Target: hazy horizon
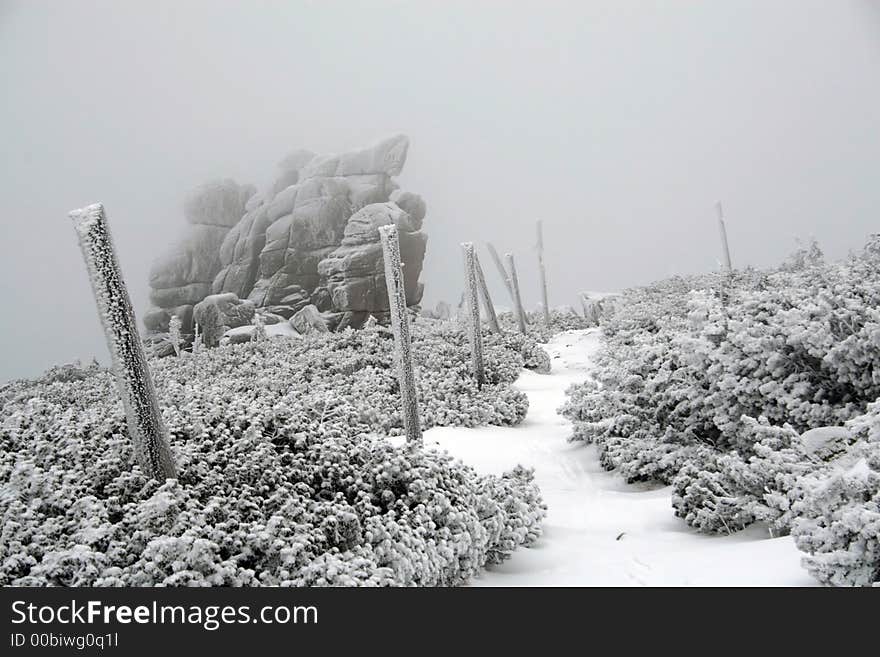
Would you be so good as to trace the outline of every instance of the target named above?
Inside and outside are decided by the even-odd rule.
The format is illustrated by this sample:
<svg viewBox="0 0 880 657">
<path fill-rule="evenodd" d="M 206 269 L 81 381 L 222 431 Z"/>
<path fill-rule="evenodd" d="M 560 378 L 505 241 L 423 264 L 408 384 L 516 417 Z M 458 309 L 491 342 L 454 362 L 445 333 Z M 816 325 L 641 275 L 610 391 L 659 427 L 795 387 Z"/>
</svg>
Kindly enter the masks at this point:
<svg viewBox="0 0 880 657">
<path fill-rule="evenodd" d="M 460 242 L 478 242 L 497 305 L 509 305 L 482 242 L 516 254 L 525 303 L 534 308 L 539 297 L 534 254 L 535 219 L 543 219 L 551 305 L 574 304 L 579 290 L 616 290 L 675 274 L 715 270 L 721 257 L 713 202 L 723 201 L 734 267 L 775 265 L 796 247 L 795 240 L 815 237 L 829 258 L 843 257 L 878 229 L 880 150 L 880 3 L 867 0 L 673 3 L 663 2 L 378 2 L 367 5 L 348 2 L 0 2 L 0 77 L 7 95 L 0 109 L 5 155 L 1 185 L 8 215 L 0 256 L 4 315 L 0 380 L 37 375 L 51 365 L 94 355 L 106 363 L 106 347 L 68 211 L 99 200 L 104 203 L 139 320 L 148 306 L 147 275 L 151 262 L 179 237 L 185 226 L 181 205 L 185 194 L 205 180 L 226 177 L 264 187 L 282 156 L 299 147 L 323 153 L 354 150 L 399 132 L 412 140 L 399 186 L 422 195 L 427 203 L 424 306 L 457 301 L 463 284 Z"/>
</svg>

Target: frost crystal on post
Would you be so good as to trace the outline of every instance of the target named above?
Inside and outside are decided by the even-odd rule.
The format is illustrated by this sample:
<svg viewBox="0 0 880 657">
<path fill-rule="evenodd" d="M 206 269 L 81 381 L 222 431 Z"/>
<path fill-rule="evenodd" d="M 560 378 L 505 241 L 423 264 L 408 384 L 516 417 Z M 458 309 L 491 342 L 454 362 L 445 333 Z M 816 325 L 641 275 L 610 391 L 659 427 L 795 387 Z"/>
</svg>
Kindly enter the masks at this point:
<svg viewBox="0 0 880 657">
<path fill-rule="evenodd" d="M 167 435 L 146 361 L 129 295 L 122 276 L 102 204 L 95 204 L 70 213 L 77 233 L 111 356 L 116 380 L 126 413 L 127 423 L 137 459 L 145 473 L 159 480 L 176 477 L 176 470 L 167 441 Z"/>
<path fill-rule="evenodd" d="M 483 385 L 485 377 L 484 372 L 482 332 L 478 296 L 477 270 L 474 246 L 470 241 L 461 245 L 463 250 L 465 267 L 466 289 L 466 295 L 468 311 L 468 332 L 471 349 L 472 369 L 479 388 Z"/>
<path fill-rule="evenodd" d="M 509 273 L 512 292 L 519 329 L 521 333 L 526 333 L 525 314 L 523 309 L 519 286 L 513 255 L 509 253 L 505 256 Z"/>
<path fill-rule="evenodd" d="M 474 258 L 476 273 L 480 292 L 491 330 L 497 333 L 501 332 L 494 306 L 488 288 L 478 255 L 475 252 Z"/>
<path fill-rule="evenodd" d="M 402 412 L 407 441 L 412 446 L 421 446 L 422 440 L 414 373 L 412 360 L 409 324 L 401 271 L 400 250 L 397 227 L 394 223 L 379 227 L 383 253 L 386 282 L 388 294 L 392 326 L 395 342 L 398 373 L 402 404 Z"/>
</svg>

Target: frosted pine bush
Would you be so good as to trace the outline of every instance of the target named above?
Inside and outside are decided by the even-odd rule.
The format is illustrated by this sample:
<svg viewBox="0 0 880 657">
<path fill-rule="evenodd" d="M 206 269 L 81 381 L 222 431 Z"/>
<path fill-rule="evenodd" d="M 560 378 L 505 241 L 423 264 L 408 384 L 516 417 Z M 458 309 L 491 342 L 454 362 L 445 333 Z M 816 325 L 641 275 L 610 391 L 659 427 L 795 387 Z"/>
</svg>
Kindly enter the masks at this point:
<svg viewBox="0 0 880 657">
<path fill-rule="evenodd" d="M 822 583 L 830 585 L 868 586 L 880 583 L 880 429 L 880 403 L 874 402 L 865 414 L 848 422 L 847 427 L 858 440 L 853 447 L 831 459 L 827 464 L 798 479 L 789 492 L 794 517 L 792 531 L 796 546 L 805 553 L 802 563 L 807 570 Z"/>
<path fill-rule="evenodd" d="M 798 519 L 808 511 L 830 525 L 838 538 L 843 530 L 830 508 L 818 506 L 816 488 L 803 486 L 808 477 L 827 478 L 839 458 L 853 449 L 853 439 L 834 442 L 834 449 L 814 452 L 807 448 L 805 432 L 821 427 L 838 427 L 862 415 L 880 395 L 880 258 L 872 240 L 862 253 L 838 263 L 826 263 L 815 245 L 804 246 L 778 269 L 674 278 L 625 292 L 602 322 L 604 342 L 592 380 L 572 387 L 561 412 L 574 423 L 573 439 L 597 443 L 603 466 L 619 470 L 628 481 L 651 480 L 674 485 L 673 504 L 676 514 L 704 532 L 732 533 L 756 521 L 766 522 L 775 535 L 791 532 L 815 538 L 820 529 L 805 530 Z M 861 549 L 858 537 L 862 527 L 872 528 L 870 475 L 851 498 L 832 497 L 840 507 L 868 498 L 868 512 L 849 513 L 851 537 L 840 539 L 848 558 L 861 553 L 860 564 L 869 570 L 874 548 Z M 833 574 L 835 557 L 808 557 L 807 565 L 822 581 L 841 582 L 859 577 Z M 827 542 L 798 539 L 798 545 L 811 546 L 818 555 L 835 551 Z M 836 475 L 856 487 L 856 478 Z"/>
<path fill-rule="evenodd" d="M 179 466 L 179 479 L 161 483 L 146 476 L 134 462 L 122 405 L 112 393 L 112 374 L 101 368 L 80 368 L 74 375 L 13 382 L 0 387 L 3 423 L 0 427 L 0 585 L 284 585 L 453 585 L 465 582 L 487 564 L 503 560 L 517 547 L 531 544 L 539 535 L 546 510 L 529 471 L 519 468 L 500 477 L 483 476 L 447 456 L 429 450 L 410 452 L 385 438 L 403 431 L 394 393 L 397 382 L 390 357 L 393 341 L 388 329 L 375 328 L 309 336 L 297 340 L 271 339 L 205 350 L 191 358 L 164 358 L 151 361 L 158 398 Z M 526 398 L 511 386 L 524 360 L 518 351 L 487 339 L 487 383 L 479 390 L 469 374 L 469 355 L 462 334 L 434 322 L 413 327 L 413 353 L 423 386 L 419 391 L 424 425 L 517 423 L 525 416 Z"/>
</svg>

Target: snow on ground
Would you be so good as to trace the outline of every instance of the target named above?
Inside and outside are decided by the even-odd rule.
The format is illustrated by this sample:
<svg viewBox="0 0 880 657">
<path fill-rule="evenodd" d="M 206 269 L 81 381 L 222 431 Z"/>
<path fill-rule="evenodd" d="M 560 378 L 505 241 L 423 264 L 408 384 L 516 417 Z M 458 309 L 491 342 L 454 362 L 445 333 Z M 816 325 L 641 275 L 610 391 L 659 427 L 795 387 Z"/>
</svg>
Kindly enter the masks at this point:
<svg viewBox="0 0 880 657">
<path fill-rule="evenodd" d="M 758 586 L 815 585 L 815 581 L 800 567 L 800 554 L 790 537 L 770 539 L 765 528 L 754 527 L 728 537 L 701 535 L 672 514 L 670 487 L 627 485 L 619 475 L 602 470 L 594 446 L 566 442 L 571 430 L 569 422 L 556 413 L 568 385 L 585 379 L 600 341 L 597 329 L 560 333 L 545 347 L 552 358 L 553 372 L 544 376 L 525 370 L 515 385 L 528 394 L 530 405 L 526 420 L 518 427 L 482 427 L 478 428 L 438 427 L 425 432 L 426 446 L 438 446 L 483 472 L 500 474 L 519 463 L 535 468 L 536 478 L 549 509 L 542 538 L 531 548 L 517 550 L 509 561 L 490 569 L 473 584 L 477 586 Z"/>
</svg>

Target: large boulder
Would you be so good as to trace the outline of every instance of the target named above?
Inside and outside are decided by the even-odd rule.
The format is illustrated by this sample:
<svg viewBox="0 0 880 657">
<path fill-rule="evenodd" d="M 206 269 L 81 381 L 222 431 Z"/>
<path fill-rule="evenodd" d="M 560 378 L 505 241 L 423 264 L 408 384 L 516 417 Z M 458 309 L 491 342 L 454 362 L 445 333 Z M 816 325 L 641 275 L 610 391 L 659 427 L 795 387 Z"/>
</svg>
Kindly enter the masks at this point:
<svg viewBox="0 0 880 657">
<path fill-rule="evenodd" d="M 265 245 L 267 228 L 269 224 L 266 205 L 262 205 L 249 211 L 234 228 L 229 231 L 220 247 L 219 256 L 221 267 L 214 279 L 212 287 L 212 293 L 231 292 L 240 297 L 247 297 L 259 276 L 259 257 Z"/>
<path fill-rule="evenodd" d="M 401 172 L 408 147 L 406 136 L 394 136 L 368 148 L 344 154 L 313 157 L 306 163 L 304 153 L 293 154 L 283 161 L 287 171 L 259 200 L 253 199 L 241 230 L 234 230 L 223 246 L 221 257 L 221 272 L 215 280 L 213 291 L 230 291 L 253 300 L 257 305 L 278 304 L 291 286 L 299 286 L 309 294 L 325 285 L 317 265 L 343 243 L 350 217 L 366 206 L 387 202 L 397 187 L 391 178 Z M 329 289 L 320 299 L 330 303 L 332 299 Z M 279 181 L 283 180 L 292 183 L 282 188 Z M 299 166 L 295 175 L 289 171 Z"/>
<path fill-rule="evenodd" d="M 181 332 L 185 334 L 193 333 L 193 305 L 184 305 L 173 308 L 165 308 L 151 307 L 144 315 L 143 320 L 145 327 L 151 332 L 163 333 L 169 331 L 170 320 L 172 316 L 177 316 L 181 321 Z"/>
<path fill-rule="evenodd" d="M 195 306 L 209 295 L 232 293 L 236 299 L 250 301 L 254 307 L 279 309 L 278 315 L 291 317 L 309 305 L 333 320 L 328 326 L 360 326 L 371 316 L 385 316 L 388 306 L 378 226 L 393 222 L 399 226 L 407 301 L 410 306 L 419 304 L 423 287 L 419 281 L 427 238 L 421 231 L 426 206 L 420 195 L 399 190 L 393 179 L 404 168 L 409 142 L 404 135 L 396 135 L 367 148 L 338 155 L 316 156 L 308 151 L 293 151 L 280 162 L 275 179 L 261 193 L 227 180 L 204 185 L 186 200 L 184 211 L 191 230 L 177 246 L 157 262 L 150 274 L 152 308 L 144 319 L 151 332 L 166 326 L 171 309 L 186 305 Z"/>
<path fill-rule="evenodd" d="M 150 287 L 154 289 L 169 289 L 195 283 L 211 283 L 220 268 L 219 253 L 221 245 L 228 232 L 228 228 L 206 225 L 192 225 L 182 239 L 170 250 L 155 260 L 150 270 L 149 281 Z"/>
<path fill-rule="evenodd" d="M 232 293 L 222 293 L 224 294 L 209 295 L 196 305 L 193 310 L 193 320 L 200 328 L 204 343 L 208 346 L 215 346 L 225 331 L 250 324 L 255 314 L 256 309 L 253 303 L 247 300 L 242 300 Z"/>
<path fill-rule="evenodd" d="M 256 191 L 252 185 L 239 185 L 231 179 L 225 179 L 205 183 L 192 192 L 186 199 L 184 203 L 184 214 L 189 224 L 213 226 L 229 229 L 238 223 L 244 213 L 244 207 L 248 200 Z"/>
<path fill-rule="evenodd" d="M 326 321 L 318 310 L 314 305 L 307 305 L 291 317 L 289 323 L 299 334 L 304 335 L 317 332 L 324 333 L 329 331 Z"/>
<path fill-rule="evenodd" d="M 347 223 L 341 245 L 321 261 L 318 270 L 330 293 L 334 309 L 345 312 L 359 311 L 371 314 L 387 312 L 389 308 L 381 242 L 378 228 L 383 225 L 396 224 L 398 228 L 403 270 L 404 288 L 407 305 L 416 305 L 421 301 L 422 287 L 418 281 L 425 252 L 427 238 L 423 233 L 414 230 L 409 215 L 392 202 L 368 205 L 352 216 Z"/>
<path fill-rule="evenodd" d="M 211 293 L 214 280 L 221 268 L 221 256 L 222 246 L 231 228 L 240 222 L 246 202 L 255 191 L 251 185 L 239 185 L 231 179 L 208 182 L 198 188 L 185 199 L 184 214 L 189 225 L 182 238 L 167 252 L 155 260 L 149 273 L 150 299 L 155 308 L 151 309 L 145 317 L 145 326 L 151 330 L 167 330 L 167 319 L 175 308 L 194 305 Z"/>
<path fill-rule="evenodd" d="M 424 219 L 426 215 L 426 203 L 420 195 L 411 192 L 399 190 L 394 190 L 389 199 L 402 209 L 408 215 L 413 230 L 420 230 Z"/>
</svg>

